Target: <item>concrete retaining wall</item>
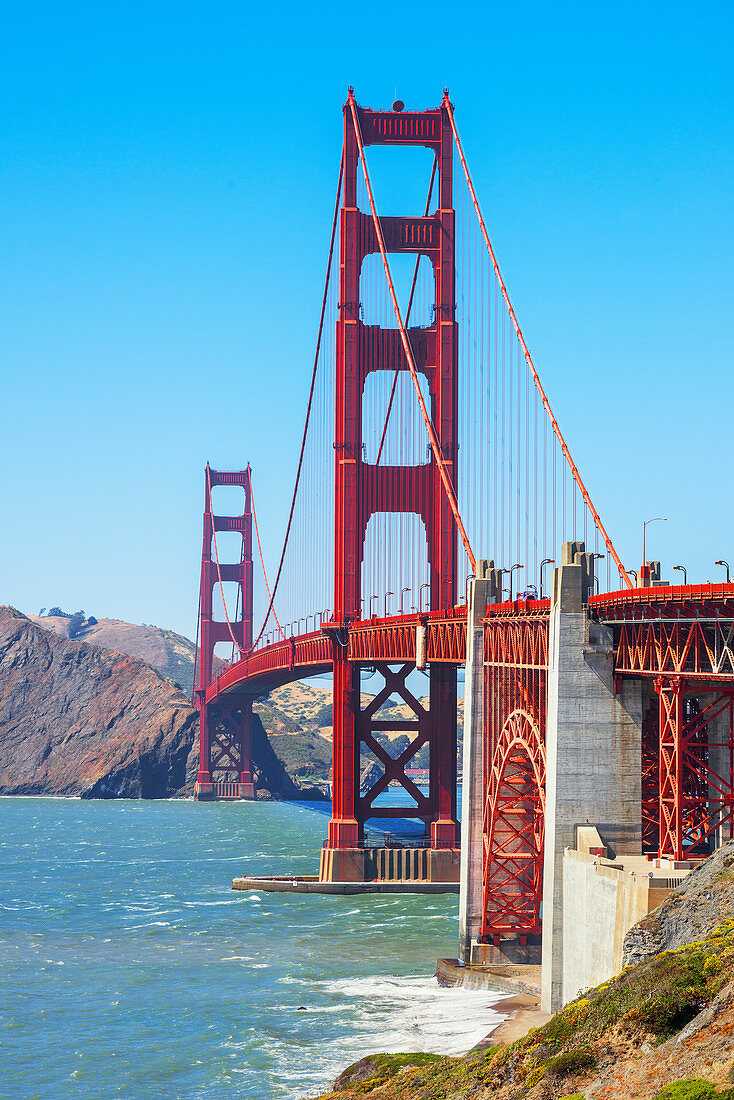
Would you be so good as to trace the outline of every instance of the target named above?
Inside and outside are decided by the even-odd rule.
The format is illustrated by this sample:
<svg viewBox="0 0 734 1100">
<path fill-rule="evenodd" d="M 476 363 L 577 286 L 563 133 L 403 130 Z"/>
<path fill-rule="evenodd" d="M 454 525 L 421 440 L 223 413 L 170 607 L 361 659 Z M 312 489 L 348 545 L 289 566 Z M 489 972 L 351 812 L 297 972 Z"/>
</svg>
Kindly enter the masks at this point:
<svg viewBox="0 0 734 1100">
<path fill-rule="evenodd" d="M 670 880 L 650 879 L 646 868 L 634 871 L 628 863 L 607 860 L 567 848 L 563 858 L 563 895 L 562 940 L 563 946 L 562 1003 L 567 1004 L 580 993 L 609 979 L 621 970 L 623 939 L 630 928 L 660 904 L 670 892 Z"/>
</svg>

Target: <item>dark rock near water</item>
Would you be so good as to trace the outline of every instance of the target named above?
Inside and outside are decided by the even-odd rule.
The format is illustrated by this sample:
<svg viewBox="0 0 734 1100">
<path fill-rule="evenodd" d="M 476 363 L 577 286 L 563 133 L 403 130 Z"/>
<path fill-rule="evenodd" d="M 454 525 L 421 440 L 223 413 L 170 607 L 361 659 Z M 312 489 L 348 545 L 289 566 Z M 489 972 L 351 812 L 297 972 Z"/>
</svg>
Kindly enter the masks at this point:
<svg viewBox="0 0 734 1100">
<path fill-rule="evenodd" d="M 15 609 L 0 607 L 0 794 L 79 796 L 83 798 L 161 798 L 191 794 L 198 766 L 198 715 L 181 692 L 168 679 L 141 660 L 54 634 L 41 628 Z M 259 775 L 257 784 L 279 798 L 319 797 L 295 786 L 271 748 L 259 718 L 253 721 L 253 756 Z"/>
</svg>

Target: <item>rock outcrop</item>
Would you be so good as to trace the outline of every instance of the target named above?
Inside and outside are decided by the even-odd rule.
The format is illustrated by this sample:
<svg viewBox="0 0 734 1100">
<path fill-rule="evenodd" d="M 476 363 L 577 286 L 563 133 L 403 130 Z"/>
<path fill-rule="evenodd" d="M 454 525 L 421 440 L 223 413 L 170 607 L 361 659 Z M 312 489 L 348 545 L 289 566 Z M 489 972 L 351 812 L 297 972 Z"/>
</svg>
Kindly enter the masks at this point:
<svg viewBox="0 0 734 1100">
<path fill-rule="evenodd" d="M 625 937 L 623 948 L 623 965 L 637 964 L 666 950 L 671 950 L 708 936 L 720 925 L 734 917 L 734 841 L 729 841 L 692 871 L 661 905 L 631 929 Z"/>
<path fill-rule="evenodd" d="M 0 608 L 0 794 L 46 794 L 88 797 L 164 797 L 181 793 L 186 787 L 187 760 L 197 736 L 197 716 L 181 692 L 155 670 L 139 660 L 59 636 L 41 628 L 13 608 Z"/>
<path fill-rule="evenodd" d="M 143 661 L 44 630 L 14 608 L 0 609 L 0 794 L 79 796 L 83 798 L 162 798 L 191 794 L 198 766 L 198 715 L 183 694 L 167 678 Z M 295 785 L 271 747 L 259 718 L 253 720 L 253 757 L 258 775 L 257 788 L 277 798 L 318 798 L 320 793 L 301 790 Z"/>
</svg>

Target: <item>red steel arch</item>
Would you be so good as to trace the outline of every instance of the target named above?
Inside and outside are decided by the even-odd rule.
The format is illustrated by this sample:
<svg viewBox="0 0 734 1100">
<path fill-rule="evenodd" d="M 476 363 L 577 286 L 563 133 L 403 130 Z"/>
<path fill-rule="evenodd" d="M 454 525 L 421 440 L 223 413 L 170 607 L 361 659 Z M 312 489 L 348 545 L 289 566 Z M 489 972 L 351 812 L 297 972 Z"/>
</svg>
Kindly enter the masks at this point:
<svg viewBox="0 0 734 1100">
<path fill-rule="evenodd" d="M 502 934 L 539 935 L 541 927 L 546 761 L 544 740 L 539 717 L 517 708 L 508 716 L 499 735 L 490 765 L 484 816 L 484 854 L 482 939 L 498 944 Z"/>
</svg>

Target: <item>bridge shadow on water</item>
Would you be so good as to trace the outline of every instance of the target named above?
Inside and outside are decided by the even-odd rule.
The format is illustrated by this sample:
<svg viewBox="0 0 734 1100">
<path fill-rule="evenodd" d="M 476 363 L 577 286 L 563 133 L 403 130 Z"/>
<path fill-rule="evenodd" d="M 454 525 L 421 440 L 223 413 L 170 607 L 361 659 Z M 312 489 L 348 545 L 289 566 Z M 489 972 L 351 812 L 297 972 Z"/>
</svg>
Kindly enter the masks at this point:
<svg viewBox="0 0 734 1100">
<path fill-rule="evenodd" d="M 390 819 L 378 818 L 369 818 L 366 822 L 366 839 L 377 847 L 382 846 L 387 838 L 399 843 L 408 845 L 422 843 L 424 836 L 424 828 L 421 821 L 407 817 Z M 375 805 L 408 806 L 412 804 L 409 794 L 401 788 L 392 788 L 380 795 L 375 801 Z M 297 801 L 283 800 L 289 803 L 329 819 L 332 812 L 332 801 Z M 457 801 L 460 816 L 461 800 L 461 787 L 459 784 Z M 420 786 L 422 793 L 428 794 L 428 788 Z"/>
</svg>

